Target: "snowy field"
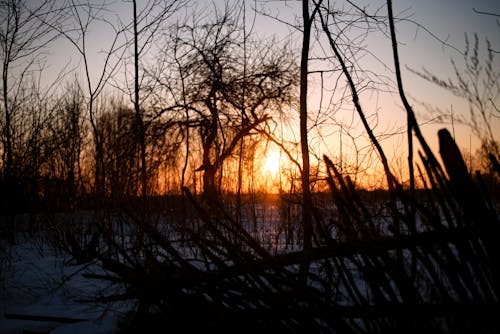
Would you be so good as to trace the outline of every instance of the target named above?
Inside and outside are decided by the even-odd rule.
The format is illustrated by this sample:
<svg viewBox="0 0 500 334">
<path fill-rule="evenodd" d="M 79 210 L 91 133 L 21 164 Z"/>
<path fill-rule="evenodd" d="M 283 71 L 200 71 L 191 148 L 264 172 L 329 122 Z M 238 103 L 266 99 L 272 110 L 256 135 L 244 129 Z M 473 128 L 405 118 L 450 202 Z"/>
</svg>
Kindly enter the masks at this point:
<svg viewBox="0 0 500 334">
<path fill-rule="evenodd" d="M 98 219 L 90 212 L 80 212 L 74 216 L 54 215 L 47 225 L 37 224 L 21 227 L 29 221 L 27 216 L 18 217 L 22 224 L 16 224 L 16 230 L 25 231 L 16 236 L 15 246 L 0 239 L 0 334 L 10 333 L 114 333 L 118 331 L 123 318 L 135 306 L 130 303 L 115 303 L 107 305 L 91 302 L 95 298 L 123 293 L 123 285 L 113 285 L 109 281 L 86 278 L 84 274 L 115 275 L 111 272 L 104 272 L 97 260 L 78 265 L 74 258 L 54 246 L 54 241 L 64 237 L 63 231 L 74 233 L 75 238 L 89 240 L 93 230 L 88 228 Z M 447 253 L 444 258 L 439 251 L 412 253 L 410 247 L 401 253 L 418 274 L 413 287 L 424 299 L 434 302 L 435 287 L 441 287 L 449 298 L 461 300 L 450 279 L 465 271 L 469 278 L 477 275 L 472 265 L 481 259 L 481 254 L 471 253 L 464 257 L 458 248 L 462 243 L 443 243 L 437 248 Z M 255 240 L 272 254 L 280 254 L 300 250 L 299 210 L 294 206 L 281 206 L 275 202 L 244 207 L 241 217 L 241 225 Z M 365 275 L 364 262 L 355 257 L 346 257 L 330 263 L 331 267 L 322 267 L 321 260 L 311 264 L 311 270 L 317 277 L 327 273 L 332 282 L 339 281 L 333 286 L 332 301 L 341 306 L 352 305 L 353 298 L 350 293 L 352 286 L 367 300 L 374 300 L 373 290 L 382 287 L 395 296 L 399 296 L 399 287 L 395 284 L 399 276 L 392 276 L 388 270 L 394 250 L 388 248 L 384 259 L 376 254 L 371 259 L 376 260 L 383 275 L 372 282 L 373 275 Z M 207 269 L 214 262 L 202 263 L 196 248 L 185 242 L 174 222 L 180 218 L 174 213 L 159 215 L 155 221 L 157 231 L 167 238 L 172 246 L 194 265 Z M 113 213 L 108 217 L 114 241 L 124 249 L 130 249 L 135 230 L 126 217 Z M 370 210 L 378 214 L 371 219 L 381 236 L 390 235 L 387 225 L 389 221 L 387 208 L 380 203 L 372 203 Z M 458 264 L 465 264 L 460 270 L 444 266 L 450 258 Z M 480 287 L 475 284 L 466 287 L 478 295 L 486 294 Z M 426 225 L 418 220 L 415 229 L 420 233 L 427 233 Z M 426 272 L 430 267 L 437 276 L 437 281 Z M 334 207 L 327 207 L 323 217 L 328 217 L 328 212 L 335 212 Z M 416 255 L 423 257 L 424 261 L 413 261 Z M 331 236 L 335 238 L 336 232 L 329 229 Z M 322 292 L 322 286 L 313 286 Z M 44 231 L 30 234 L 32 230 Z M 194 218 L 190 223 L 199 224 Z M 342 272 L 349 275 L 344 279 Z"/>
<path fill-rule="evenodd" d="M 81 265 L 77 265 L 71 256 L 55 248 L 44 235 L 47 230 L 45 226 L 30 226 L 33 217 L 19 215 L 15 217 L 17 229 L 26 231 L 32 229 L 45 231 L 30 236 L 25 232 L 16 235 L 16 245 L 11 245 L 0 239 L 0 334 L 29 333 L 112 333 L 117 330 L 120 320 L 134 305 L 118 304 L 106 305 L 88 302 L 97 296 L 108 295 L 112 292 L 105 281 L 85 278 L 85 273 L 104 274 L 96 261 Z M 297 245 L 292 243 L 283 224 L 279 206 L 258 204 L 254 207 L 244 209 L 242 223 L 254 238 L 271 251 L 278 252 L 294 250 Z M 70 218 L 64 215 L 54 215 L 55 226 L 63 230 L 71 223 L 75 232 L 80 234 L 95 219 L 90 212 L 83 212 Z M 179 236 L 169 229 L 167 221 L 176 217 L 161 217 L 160 222 L 166 229 L 164 233 L 177 240 Z M 288 212 L 287 220 L 296 219 L 297 212 Z M 115 237 L 123 233 L 128 234 L 130 230 L 124 232 L 122 226 L 121 233 L 117 232 Z M 117 216 L 113 220 L 120 221 L 124 218 Z M 113 229 L 120 230 L 119 223 Z"/>
<path fill-rule="evenodd" d="M 33 241 L 24 240 L 13 246 L 2 245 L 4 253 L 0 285 L 0 334 L 29 333 L 113 333 L 117 327 L 119 319 L 127 307 L 114 305 L 113 308 L 78 301 L 85 300 L 106 289 L 105 284 L 84 278 L 82 274 L 86 272 L 95 272 L 100 269 L 94 264 L 77 265 L 72 264 L 71 259 L 57 253 L 47 245 L 40 245 Z"/>
</svg>

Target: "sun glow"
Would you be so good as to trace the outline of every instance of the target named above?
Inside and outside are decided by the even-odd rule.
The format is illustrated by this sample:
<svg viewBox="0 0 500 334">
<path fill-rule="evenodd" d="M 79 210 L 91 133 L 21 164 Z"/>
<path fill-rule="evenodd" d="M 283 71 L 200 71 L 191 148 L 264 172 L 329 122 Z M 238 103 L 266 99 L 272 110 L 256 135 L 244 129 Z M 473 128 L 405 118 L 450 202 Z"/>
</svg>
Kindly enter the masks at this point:
<svg viewBox="0 0 500 334">
<path fill-rule="evenodd" d="M 278 152 L 272 151 L 267 154 L 266 159 L 264 166 L 264 171 L 274 177 L 276 176 L 280 169 L 280 156 Z"/>
</svg>

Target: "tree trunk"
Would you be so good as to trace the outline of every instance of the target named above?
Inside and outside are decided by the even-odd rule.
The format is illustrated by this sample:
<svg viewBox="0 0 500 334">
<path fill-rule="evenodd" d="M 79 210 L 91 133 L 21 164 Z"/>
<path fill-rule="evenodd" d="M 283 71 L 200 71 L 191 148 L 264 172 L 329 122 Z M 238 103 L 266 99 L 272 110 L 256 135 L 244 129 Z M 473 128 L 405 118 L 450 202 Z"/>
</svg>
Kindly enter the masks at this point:
<svg viewBox="0 0 500 334">
<path fill-rule="evenodd" d="M 10 112 L 8 102 L 8 68 L 9 64 L 6 58 L 3 65 L 3 98 L 4 102 L 5 122 L 5 126 L 4 155 L 5 153 L 4 162 L 5 166 L 4 173 L 4 180 L 8 182 L 11 178 L 12 174 L 12 152 L 11 133 L 11 129 Z"/>
<path fill-rule="evenodd" d="M 301 142 L 302 164 L 301 178 L 302 188 L 302 202 L 303 208 L 302 213 L 303 235 L 303 250 L 306 252 L 310 250 L 312 246 L 312 203 L 310 187 L 310 167 L 308 141 L 307 114 L 308 114 L 307 107 L 308 70 L 308 59 L 310 44 L 310 36 L 312 19 L 309 14 L 308 0 L 303 0 L 302 5 L 302 10 L 304 26 L 301 58 L 300 79 L 300 136 Z M 309 263 L 306 259 L 302 265 L 301 270 L 305 278 L 309 268 Z"/>
<path fill-rule="evenodd" d="M 138 42 L 137 19 L 137 9 L 136 0 L 133 0 L 134 38 L 134 105 L 136 117 L 137 129 L 137 135 L 140 147 L 141 169 L 141 195 L 144 202 L 147 195 L 147 183 L 146 154 L 145 133 L 143 121 L 142 116 L 140 111 L 139 90 L 139 63 Z"/>
</svg>

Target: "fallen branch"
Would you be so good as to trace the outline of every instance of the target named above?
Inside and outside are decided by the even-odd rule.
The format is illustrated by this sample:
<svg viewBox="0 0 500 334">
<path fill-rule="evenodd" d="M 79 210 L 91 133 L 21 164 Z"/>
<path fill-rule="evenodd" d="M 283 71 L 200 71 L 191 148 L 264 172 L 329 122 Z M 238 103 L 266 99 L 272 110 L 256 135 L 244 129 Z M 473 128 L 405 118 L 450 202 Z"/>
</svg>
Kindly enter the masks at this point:
<svg viewBox="0 0 500 334">
<path fill-rule="evenodd" d="M 39 315 L 22 314 L 10 313 L 4 313 L 4 317 L 7 319 L 23 320 L 38 321 L 47 322 L 70 323 L 76 323 L 81 322 L 88 321 L 88 319 L 84 319 L 64 317 L 58 317 Z"/>
</svg>

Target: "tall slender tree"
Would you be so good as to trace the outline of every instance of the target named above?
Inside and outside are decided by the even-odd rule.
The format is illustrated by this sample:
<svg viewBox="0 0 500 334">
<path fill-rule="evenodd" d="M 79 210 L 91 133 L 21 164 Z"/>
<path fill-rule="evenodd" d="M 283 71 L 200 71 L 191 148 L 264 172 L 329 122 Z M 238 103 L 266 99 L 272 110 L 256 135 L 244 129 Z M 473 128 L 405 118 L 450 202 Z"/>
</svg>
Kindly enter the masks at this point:
<svg viewBox="0 0 500 334">
<path fill-rule="evenodd" d="M 141 92 L 140 61 L 145 55 L 153 40 L 170 17 L 180 8 L 187 4 L 189 0 L 171 0 L 162 2 L 154 1 L 148 1 L 140 4 L 142 8 L 138 8 L 137 0 L 132 0 L 133 12 L 132 28 L 133 40 L 133 66 L 134 70 L 133 77 L 133 87 L 131 97 L 134 105 L 136 129 L 136 137 L 140 147 L 141 173 L 141 195 L 144 201 L 148 193 L 148 178 L 146 129 L 145 115 L 141 108 L 142 103 L 141 98 Z"/>
<path fill-rule="evenodd" d="M 308 68 L 311 37 L 311 28 L 318 9 L 322 1 L 320 0 L 311 13 L 309 7 L 311 3 L 307 0 L 302 0 L 302 11 L 303 33 L 300 68 L 300 95 L 299 99 L 300 133 L 300 139 L 302 158 L 301 180 L 302 186 L 302 207 L 303 243 L 303 251 L 309 251 L 312 247 L 313 222 L 312 213 L 313 208 L 310 184 L 310 161 L 309 152 L 308 129 L 307 118 L 308 120 L 308 106 L 307 102 L 308 84 Z M 306 260 L 303 264 L 302 270 L 304 273 L 308 272 L 309 264 Z"/>
<path fill-rule="evenodd" d="M 104 149 L 101 142 L 97 123 L 96 106 L 98 99 L 118 69 L 126 49 L 126 44 L 123 40 L 125 29 L 103 17 L 103 13 L 107 11 L 108 2 L 104 0 L 89 1 L 82 4 L 75 0 L 68 0 L 64 14 L 65 20 L 54 22 L 44 22 L 65 38 L 75 49 L 82 62 L 86 91 L 87 112 L 89 117 L 94 144 L 95 152 L 94 190 L 97 196 L 97 202 L 101 203 L 105 197 L 106 177 L 104 159 Z M 96 23 L 104 23 L 111 32 L 111 37 L 106 49 L 102 51 L 103 56 L 101 68 L 90 62 L 89 41 L 89 33 Z"/>
<path fill-rule="evenodd" d="M 10 180 L 13 175 L 12 116 L 15 111 L 14 106 L 30 71 L 43 59 L 43 52 L 58 35 L 50 28 L 50 24 L 60 19 L 61 13 L 56 6 L 55 2 L 47 0 L 29 4 L 20 0 L 0 0 L 0 16 L 3 21 L 0 25 L 0 60 L 2 67 L 2 89 L 1 93 L 2 99 L 3 127 L 2 131 L 3 161 L 3 176 L 5 180 Z"/>
</svg>

